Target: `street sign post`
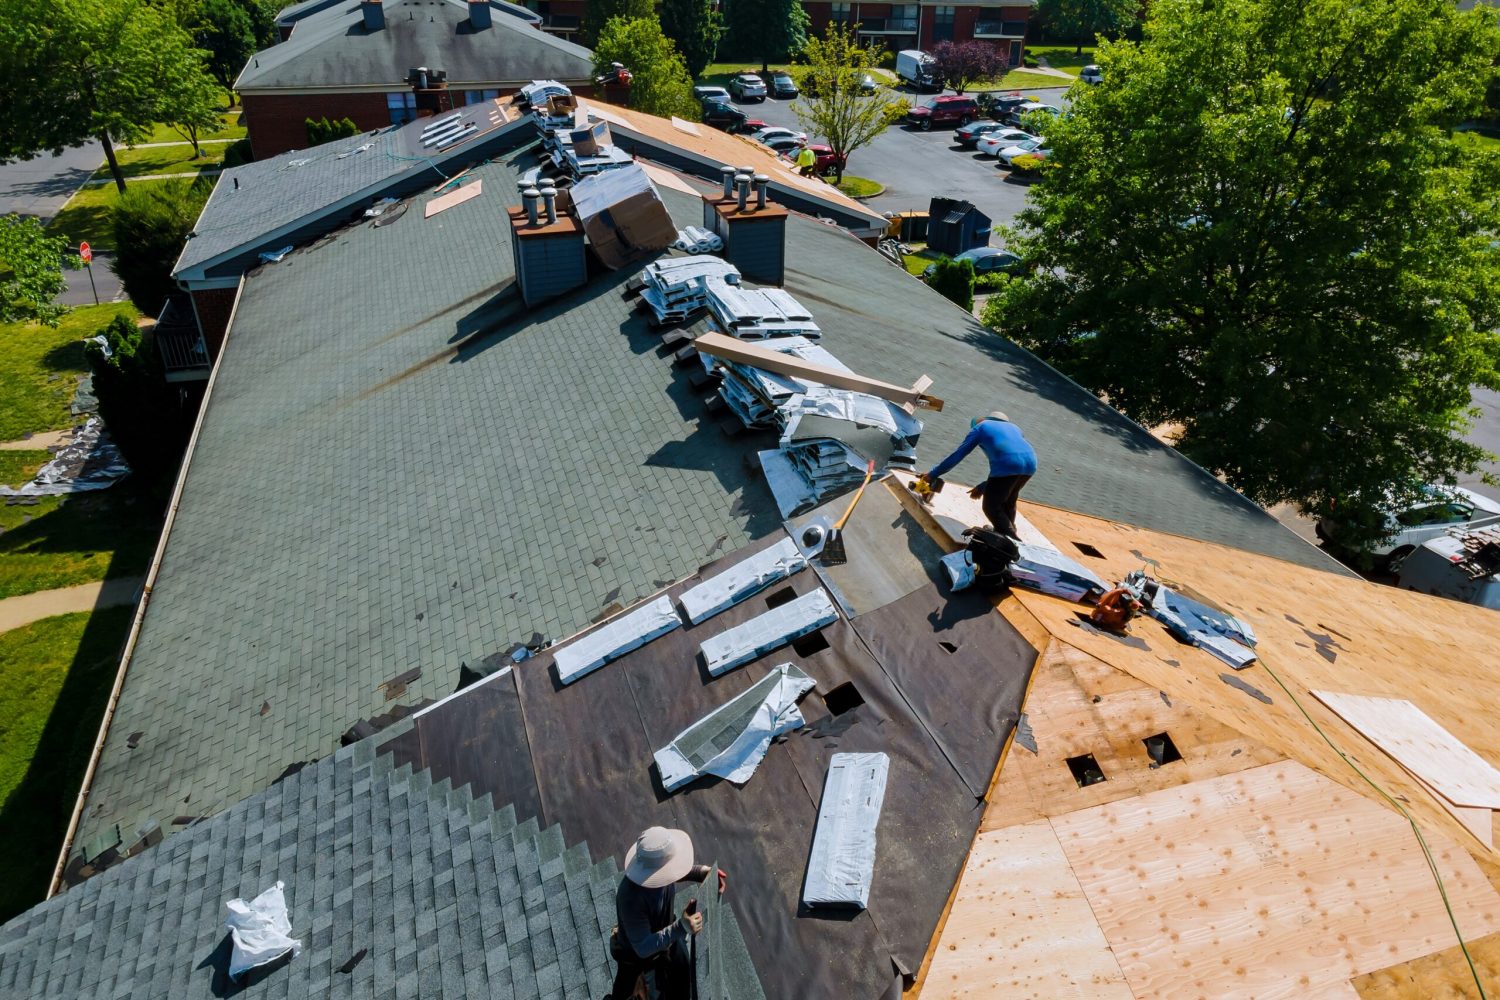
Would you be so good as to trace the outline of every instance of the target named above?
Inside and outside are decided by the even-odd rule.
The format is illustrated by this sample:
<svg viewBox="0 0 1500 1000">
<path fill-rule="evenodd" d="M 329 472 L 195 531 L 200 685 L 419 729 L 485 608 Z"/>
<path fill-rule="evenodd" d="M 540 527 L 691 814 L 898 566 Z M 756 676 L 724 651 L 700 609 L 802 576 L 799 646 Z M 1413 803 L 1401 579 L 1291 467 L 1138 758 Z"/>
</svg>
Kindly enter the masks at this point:
<svg viewBox="0 0 1500 1000">
<path fill-rule="evenodd" d="M 88 271 L 95 304 L 99 305 L 96 285 L 93 277 L 91 264 L 93 253 L 90 244 L 86 241 L 81 241 L 79 247 L 79 255 L 81 259 Z"/>
</svg>

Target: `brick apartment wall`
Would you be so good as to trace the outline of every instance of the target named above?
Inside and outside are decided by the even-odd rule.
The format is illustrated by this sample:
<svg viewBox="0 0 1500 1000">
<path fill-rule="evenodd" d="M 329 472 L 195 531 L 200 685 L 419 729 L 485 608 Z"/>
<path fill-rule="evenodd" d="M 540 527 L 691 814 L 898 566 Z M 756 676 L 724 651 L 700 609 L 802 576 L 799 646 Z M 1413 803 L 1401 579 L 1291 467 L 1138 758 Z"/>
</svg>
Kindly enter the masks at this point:
<svg viewBox="0 0 1500 1000">
<path fill-rule="evenodd" d="M 191 293 L 201 330 L 210 358 L 216 361 L 224 339 L 237 291 L 234 287 L 196 290 Z"/>
<path fill-rule="evenodd" d="M 350 118 L 363 131 L 391 125 L 385 93 L 337 93 L 285 95 L 252 93 L 243 96 L 243 120 L 248 128 L 253 157 L 263 159 L 286 151 L 308 147 L 305 119 L 328 117 L 332 119 Z"/>
</svg>

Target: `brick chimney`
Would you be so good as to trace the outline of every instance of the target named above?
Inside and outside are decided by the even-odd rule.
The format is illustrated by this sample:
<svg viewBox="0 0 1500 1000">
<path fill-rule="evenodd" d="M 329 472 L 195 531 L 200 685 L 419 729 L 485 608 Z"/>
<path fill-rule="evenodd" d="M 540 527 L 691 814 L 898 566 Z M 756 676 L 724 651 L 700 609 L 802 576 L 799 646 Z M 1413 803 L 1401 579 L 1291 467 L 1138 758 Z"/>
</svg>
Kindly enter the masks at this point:
<svg viewBox="0 0 1500 1000">
<path fill-rule="evenodd" d="M 489 0 L 468 0 L 468 8 L 470 25 L 475 32 L 490 29 L 492 12 Z"/>
<path fill-rule="evenodd" d="M 382 0 L 362 0 L 360 7 L 363 17 L 364 28 L 368 32 L 373 32 L 385 28 L 385 18 Z"/>
<path fill-rule="evenodd" d="M 724 243 L 724 257 L 738 269 L 744 277 L 761 284 L 779 286 L 784 285 L 786 209 L 767 199 L 768 175 L 755 175 L 751 167 L 722 167 L 723 187 L 717 197 L 704 197 L 703 225 L 721 237 Z"/>
<path fill-rule="evenodd" d="M 409 70 L 407 82 L 413 89 L 415 96 L 415 104 L 418 117 L 440 114 L 454 109 L 446 78 L 446 72 L 442 70 L 431 70 L 427 67 L 417 67 Z"/>
<path fill-rule="evenodd" d="M 582 286 L 587 280 L 587 264 L 585 252 L 585 233 L 581 222 L 569 212 L 558 210 L 556 190 L 550 186 L 540 188 L 527 186 L 522 189 L 522 206 L 508 209 L 517 286 L 524 302 L 529 307 Z"/>
</svg>

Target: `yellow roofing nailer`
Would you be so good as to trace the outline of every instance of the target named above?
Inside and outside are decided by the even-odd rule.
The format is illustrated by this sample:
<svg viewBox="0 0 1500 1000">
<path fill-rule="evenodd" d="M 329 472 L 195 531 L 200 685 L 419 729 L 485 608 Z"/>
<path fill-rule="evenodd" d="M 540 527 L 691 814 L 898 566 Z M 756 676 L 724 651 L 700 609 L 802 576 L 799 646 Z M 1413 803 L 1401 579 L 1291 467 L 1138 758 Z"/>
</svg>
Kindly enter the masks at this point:
<svg viewBox="0 0 1500 1000">
<path fill-rule="evenodd" d="M 864 480 L 855 494 L 840 520 L 831 529 L 822 549 L 820 557 L 821 563 L 826 566 L 845 564 L 848 560 L 842 535 L 842 530 L 845 526 L 873 475 L 875 467 L 875 460 L 870 460 Z"/>
</svg>

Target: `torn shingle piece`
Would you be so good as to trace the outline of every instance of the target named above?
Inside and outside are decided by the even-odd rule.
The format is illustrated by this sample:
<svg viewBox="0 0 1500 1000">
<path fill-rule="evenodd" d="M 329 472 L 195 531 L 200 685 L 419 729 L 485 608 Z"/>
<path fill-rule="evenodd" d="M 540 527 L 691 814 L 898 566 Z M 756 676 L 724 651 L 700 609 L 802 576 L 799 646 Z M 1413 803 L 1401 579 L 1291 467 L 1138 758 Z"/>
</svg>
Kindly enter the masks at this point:
<svg viewBox="0 0 1500 1000">
<path fill-rule="evenodd" d="M 838 615 L 827 593 L 819 588 L 737 626 L 704 640 L 701 649 L 709 674 L 719 676 L 837 620 Z"/>
<path fill-rule="evenodd" d="M 668 598 L 662 596 L 584 635 L 555 652 L 554 657 L 560 682 L 566 685 L 662 635 L 681 626 L 681 621 Z"/>
<path fill-rule="evenodd" d="M 714 775 L 741 785 L 748 781 L 775 737 L 802 727 L 806 723 L 796 703 L 816 682 L 790 662 L 775 667 L 766 677 L 677 735 L 669 744 L 653 756 L 665 791 L 672 792 L 705 775 Z"/>
<path fill-rule="evenodd" d="M 1019 585 L 1073 601 L 1081 601 L 1090 593 L 1102 594 L 1111 589 L 1099 577 L 1080 564 L 1053 548 L 1020 542 L 1018 546 L 1020 555 L 1007 570 L 1013 582 Z"/>
<path fill-rule="evenodd" d="M 807 560 L 790 537 L 730 567 L 682 593 L 680 602 L 689 622 L 696 624 L 744 600 L 771 584 L 795 574 L 807 566 Z"/>
<path fill-rule="evenodd" d="M 860 908 L 867 906 L 875 863 L 876 835 L 889 768 L 887 754 L 877 753 L 839 753 L 832 756 L 823 792 L 802 897 L 803 904 L 810 906 L 852 906 Z"/>
</svg>

